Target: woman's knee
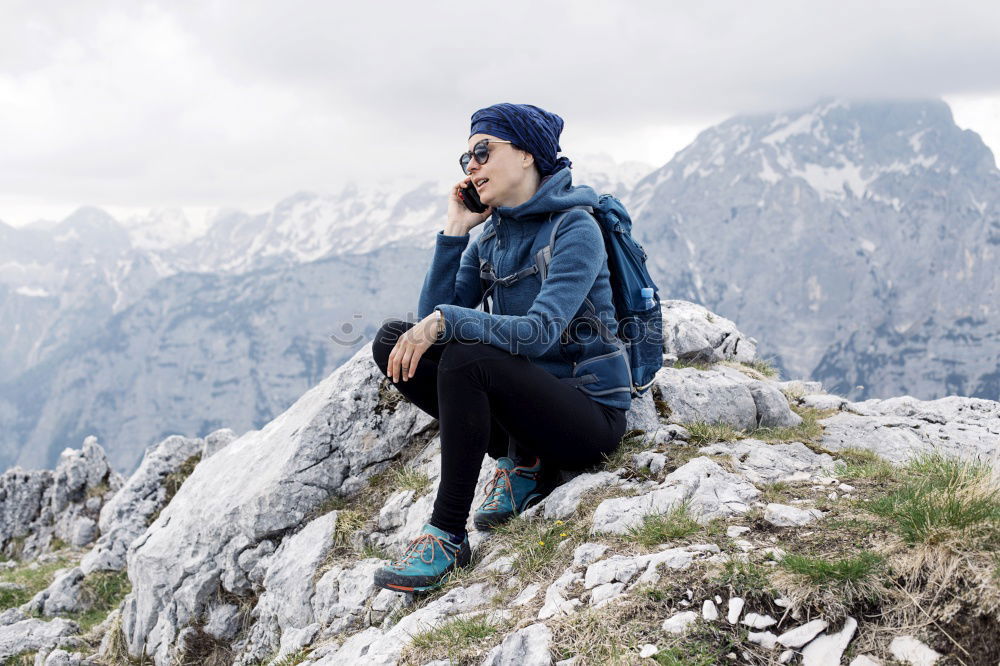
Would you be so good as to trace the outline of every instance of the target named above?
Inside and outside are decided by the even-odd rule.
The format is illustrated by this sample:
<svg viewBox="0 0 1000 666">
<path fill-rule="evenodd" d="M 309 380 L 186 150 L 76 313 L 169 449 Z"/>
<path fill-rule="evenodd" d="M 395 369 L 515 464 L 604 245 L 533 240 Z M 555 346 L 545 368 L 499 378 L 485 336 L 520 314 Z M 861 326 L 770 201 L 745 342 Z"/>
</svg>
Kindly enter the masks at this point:
<svg viewBox="0 0 1000 666">
<path fill-rule="evenodd" d="M 388 320 L 379 329 L 374 338 L 372 345 L 372 356 L 379 368 L 385 373 L 388 365 L 388 357 L 391 351 L 394 347 L 400 335 L 414 325 L 400 320 Z"/>
</svg>

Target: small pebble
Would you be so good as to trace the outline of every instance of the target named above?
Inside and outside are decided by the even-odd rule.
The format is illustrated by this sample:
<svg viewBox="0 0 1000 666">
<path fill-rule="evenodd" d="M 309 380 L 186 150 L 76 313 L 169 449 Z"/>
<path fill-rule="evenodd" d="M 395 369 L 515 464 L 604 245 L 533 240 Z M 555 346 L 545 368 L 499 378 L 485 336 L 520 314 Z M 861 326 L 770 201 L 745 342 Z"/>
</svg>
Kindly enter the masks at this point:
<svg viewBox="0 0 1000 666">
<path fill-rule="evenodd" d="M 654 645 L 650 644 L 644 644 L 641 648 L 639 654 L 640 658 L 649 658 L 653 656 L 659 652 L 658 648 Z"/>
</svg>

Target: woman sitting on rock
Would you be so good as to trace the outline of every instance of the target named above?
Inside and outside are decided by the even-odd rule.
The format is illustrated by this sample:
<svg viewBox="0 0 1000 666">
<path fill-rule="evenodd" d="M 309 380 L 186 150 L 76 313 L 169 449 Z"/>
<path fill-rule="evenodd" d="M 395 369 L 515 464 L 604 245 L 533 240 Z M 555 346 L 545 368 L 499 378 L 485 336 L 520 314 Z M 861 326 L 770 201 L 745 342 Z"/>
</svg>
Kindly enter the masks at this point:
<svg viewBox="0 0 1000 666">
<path fill-rule="evenodd" d="M 376 585 L 398 591 L 425 591 L 439 586 L 451 570 L 469 563 L 470 551 L 466 525 L 484 455 L 497 459 L 496 470 L 486 487 L 486 498 L 473 515 L 476 528 L 484 531 L 511 519 L 549 492 L 558 469 L 577 470 L 597 464 L 617 447 L 623 435 L 631 397 L 628 364 L 621 345 L 585 325 L 582 307 L 587 299 L 613 334 L 617 332 L 605 247 L 600 227 L 585 207 L 597 205 L 597 194 L 589 187 L 572 185 L 569 159 L 558 157 L 561 117 L 531 105 L 497 104 L 474 113 L 467 151 L 459 158 L 465 176 L 450 191 L 446 227 L 436 235 L 436 249 L 422 288 L 417 324 L 391 320 L 380 328 L 372 345 L 375 362 L 398 390 L 417 406 L 440 421 L 441 480 L 430 520 L 402 558 L 376 572 Z M 537 249 L 549 243 L 552 226 L 556 229 L 546 276 L 531 272 Z M 492 312 L 478 310 L 486 291 L 485 276 L 510 277 L 526 268 L 521 279 L 506 279 L 491 289 Z M 475 214 L 463 202 L 462 189 L 472 185 L 487 211 Z M 485 222 L 481 235 L 470 244 L 469 230 Z M 556 225 L 550 222 L 575 207 Z"/>
</svg>

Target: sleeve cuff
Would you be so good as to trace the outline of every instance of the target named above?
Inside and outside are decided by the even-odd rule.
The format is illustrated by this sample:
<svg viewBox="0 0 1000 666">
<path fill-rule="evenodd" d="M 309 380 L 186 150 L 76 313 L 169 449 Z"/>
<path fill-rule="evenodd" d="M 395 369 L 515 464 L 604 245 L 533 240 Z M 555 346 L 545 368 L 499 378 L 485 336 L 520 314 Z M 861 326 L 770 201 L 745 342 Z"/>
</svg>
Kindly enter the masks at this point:
<svg viewBox="0 0 1000 666">
<path fill-rule="evenodd" d="M 443 245 L 460 246 L 464 248 L 468 243 L 471 236 L 467 233 L 463 235 L 457 236 L 446 235 L 442 229 L 437 235 L 437 241 L 438 245 Z"/>
</svg>

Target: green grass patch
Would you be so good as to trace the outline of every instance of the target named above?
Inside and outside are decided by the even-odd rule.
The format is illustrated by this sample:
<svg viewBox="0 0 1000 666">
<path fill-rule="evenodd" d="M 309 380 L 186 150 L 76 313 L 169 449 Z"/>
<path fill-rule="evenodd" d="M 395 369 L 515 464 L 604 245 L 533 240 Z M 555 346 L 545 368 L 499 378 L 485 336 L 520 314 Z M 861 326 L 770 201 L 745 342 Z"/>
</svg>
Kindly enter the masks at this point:
<svg viewBox="0 0 1000 666">
<path fill-rule="evenodd" d="M 500 553 L 513 556 L 513 566 L 516 573 L 533 579 L 544 574 L 557 557 L 559 544 L 568 539 L 575 539 L 580 528 L 574 521 L 550 521 L 537 518 L 523 518 L 519 517 L 494 529 L 494 538 L 502 543 Z"/>
<path fill-rule="evenodd" d="M 791 497 L 791 485 L 786 482 L 779 481 L 765 484 L 761 487 L 761 500 L 767 503 L 781 503 Z"/>
<path fill-rule="evenodd" d="M 312 650 L 304 648 L 294 653 L 286 656 L 279 660 L 275 661 L 269 662 L 270 666 L 296 666 L 307 660 Z"/>
<path fill-rule="evenodd" d="M 419 494 L 430 486 L 430 480 L 427 475 L 411 467 L 405 466 L 393 470 L 393 482 L 397 489 L 409 489 L 414 491 Z"/>
<path fill-rule="evenodd" d="M 652 546 L 685 538 L 702 530 L 701 526 L 692 516 L 687 502 L 673 507 L 668 513 L 648 515 L 644 517 L 642 523 L 629 531 L 629 536 L 643 546 Z"/>
<path fill-rule="evenodd" d="M 725 424 L 715 424 L 703 422 L 696 422 L 683 424 L 690 434 L 689 444 L 700 446 L 722 441 L 734 441 L 745 438 L 746 434 L 742 431 Z"/>
<path fill-rule="evenodd" d="M 165 477 L 163 485 L 165 490 L 165 496 L 162 506 L 150 516 L 148 523 L 150 525 L 158 518 L 162 511 L 172 500 L 186 479 L 190 476 L 201 459 L 201 454 L 200 452 L 191 456 L 181 463 L 179 467 Z"/>
<path fill-rule="evenodd" d="M 858 584 L 882 574 L 885 566 L 885 558 L 868 551 L 863 551 L 856 556 L 844 559 L 831 560 L 794 554 L 788 555 L 780 561 L 778 566 L 792 573 L 803 576 L 813 584 L 819 586 L 838 586 L 842 584 Z"/>
<path fill-rule="evenodd" d="M 771 360 L 762 358 L 756 358 L 749 362 L 744 362 L 743 364 L 768 378 L 777 378 L 778 373 Z"/>
<path fill-rule="evenodd" d="M 840 459 L 836 462 L 834 470 L 835 475 L 841 478 L 854 479 L 867 479 L 877 481 L 885 481 L 894 478 L 896 472 L 893 465 L 873 452 L 865 449 L 847 448 L 837 453 Z"/>
<path fill-rule="evenodd" d="M 44 589 L 51 583 L 57 571 L 71 565 L 70 560 L 61 556 L 54 561 L 42 564 L 36 562 L 26 563 L 16 568 L 4 571 L 0 575 L 0 581 L 21 586 L 18 588 L 0 589 L 0 610 L 19 606 L 29 601 L 35 594 Z"/>
<path fill-rule="evenodd" d="M 770 581 L 768 568 L 752 562 L 744 562 L 736 560 L 730 560 L 725 563 L 723 570 L 717 579 L 720 584 L 727 586 L 737 595 L 749 600 L 770 599 L 770 591 L 772 587 Z"/>
<path fill-rule="evenodd" d="M 86 576 L 81 585 L 80 601 L 88 609 L 71 617 L 80 625 L 82 632 L 86 632 L 104 620 L 110 612 L 119 606 L 121 602 L 131 590 L 131 584 L 125 571 L 99 571 Z"/>
<path fill-rule="evenodd" d="M 624 467 L 628 468 L 633 466 L 632 457 L 637 453 L 648 448 L 648 444 L 646 434 L 641 431 L 634 430 L 625 433 L 618 447 L 609 455 L 604 455 L 605 465 L 608 470 L 613 470 Z"/>
<path fill-rule="evenodd" d="M 472 663 L 472 657 L 485 646 L 487 641 L 494 638 L 500 630 L 496 622 L 490 620 L 486 614 L 478 614 L 467 617 L 456 618 L 413 635 L 403 655 L 403 663 L 421 664 L 436 658 L 444 657 L 454 663 Z"/>
<path fill-rule="evenodd" d="M 901 485 L 894 491 L 867 504 L 867 510 L 892 522 L 896 530 L 907 543 L 935 546 L 943 545 L 958 550 L 994 550 L 1000 547 L 1000 486 L 989 465 L 932 455 L 916 459 L 900 469 Z"/>
<path fill-rule="evenodd" d="M 674 362 L 672 367 L 676 369 L 692 368 L 703 371 L 712 369 L 713 364 L 705 361 L 692 359 L 679 359 Z"/>
<path fill-rule="evenodd" d="M 3 662 L 5 666 L 34 666 L 37 653 L 37 651 L 32 651 L 28 652 L 23 652 L 9 657 Z"/>
<path fill-rule="evenodd" d="M 818 446 L 824 433 L 824 428 L 818 421 L 833 414 L 836 410 L 823 410 L 791 404 L 790 408 L 803 419 L 798 426 L 784 427 L 764 427 L 756 428 L 749 432 L 748 436 L 770 443 L 800 442 L 812 448 Z"/>
</svg>

